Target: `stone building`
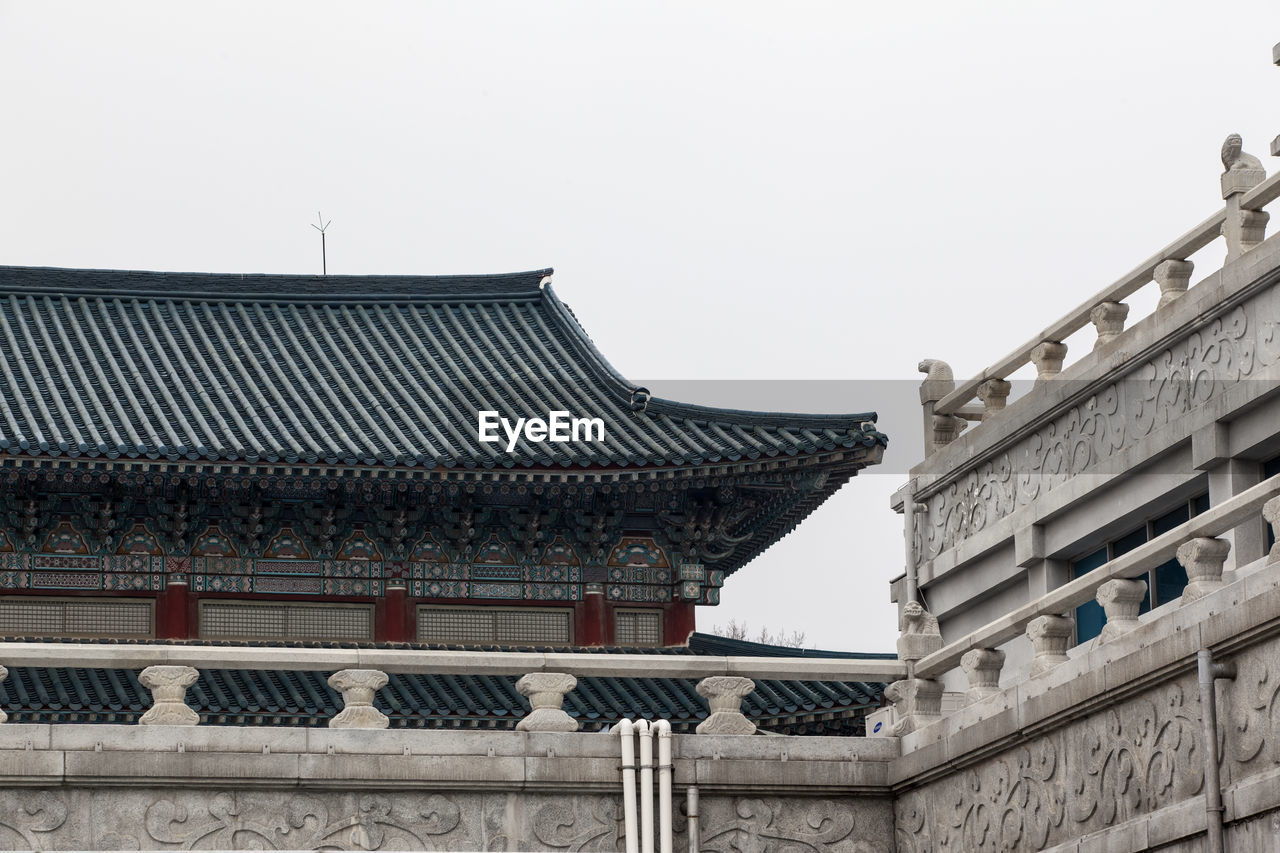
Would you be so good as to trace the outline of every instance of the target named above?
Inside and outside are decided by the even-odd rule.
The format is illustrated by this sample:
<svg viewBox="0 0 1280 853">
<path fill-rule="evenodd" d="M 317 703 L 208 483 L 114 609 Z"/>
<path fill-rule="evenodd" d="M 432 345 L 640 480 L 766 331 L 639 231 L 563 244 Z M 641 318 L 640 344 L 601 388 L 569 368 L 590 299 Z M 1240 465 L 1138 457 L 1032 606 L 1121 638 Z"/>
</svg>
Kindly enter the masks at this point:
<svg viewBox="0 0 1280 853">
<path fill-rule="evenodd" d="M 1223 207 L 976 376 L 960 383 L 939 358 L 920 362 L 926 455 L 891 501 L 904 521 L 907 567 L 890 587 L 901 616 L 900 654 L 909 676 L 887 688 L 895 706 L 877 713 L 870 728 L 897 736 L 901 750 L 891 769 L 898 851 L 968 850 L 1251 851 L 1280 850 L 1280 549 L 1274 543 L 1280 500 L 1280 242 L 1266 238 L 1267 206 L 1280 196 L 1280 180 L 1232 134 L 1221 149 Z M 1134 319 L 1125 300 L 1147 286 L 1160 291 L 1151 315 Z M 1206 247 L 1226 248 L 1222 267 L 1198 271 L 1191 258 Z M 1092 348 L 1072 360 L 1064 340 L 1082 330 L 1096 332 Z M 1016 396 L 1009 378 L 1028 365 L 1035 380 Z"/>
</svg>

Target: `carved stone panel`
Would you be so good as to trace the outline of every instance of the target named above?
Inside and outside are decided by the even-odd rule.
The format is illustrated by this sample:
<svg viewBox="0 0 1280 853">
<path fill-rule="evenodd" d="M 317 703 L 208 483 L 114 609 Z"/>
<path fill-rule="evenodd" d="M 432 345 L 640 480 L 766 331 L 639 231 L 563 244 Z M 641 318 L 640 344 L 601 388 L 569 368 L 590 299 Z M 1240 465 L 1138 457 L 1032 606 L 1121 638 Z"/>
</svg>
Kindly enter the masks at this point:
<svg viewBox="0 0 1280 853">
<path fill-rule="evenodd" d="M 1186 677 L 1104 710 L 901 796 L 895 804 L 897 853 L 958 850 L 971 851 L 1039 850 L 1125 821 L 1199 794 L 1203 785 L 1198 699 L 1194 678 Z"/>
<path fill-rule="evenodd" d="M 501 851 L 513 850 L 620 851 L 626 846 L 620 795 L 611 793 L 574 791 L 539 793 L 502 792 L 227 790 L 200 788 L 104 788 L 0 789 L 0 849 L 71 850 L 172 849 L 176 850 L 285 849 Z M 892 813 L 889 799 L 878 797 L 759 797 L 707 796 L 700 803 L 702 849 L 708 853 L 738 851 L 832 853 L 892 853 Z M 676 849 L 687 849 L 686 821 L 677 800 L 674 824 Z"/>
</svg>

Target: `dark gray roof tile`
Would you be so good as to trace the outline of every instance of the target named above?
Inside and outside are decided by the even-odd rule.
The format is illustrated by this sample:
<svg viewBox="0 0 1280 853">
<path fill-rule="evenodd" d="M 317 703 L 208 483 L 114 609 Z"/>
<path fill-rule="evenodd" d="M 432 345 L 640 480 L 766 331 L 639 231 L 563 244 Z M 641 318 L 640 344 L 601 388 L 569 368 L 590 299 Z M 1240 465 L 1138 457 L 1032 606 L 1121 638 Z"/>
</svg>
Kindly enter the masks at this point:
<svg viewBox="0 0 1280 853">
<path fill-rule="evenodd" d="M 22 455 L 484 468 L 524 466 L 542 468 L 691 465 L 884 446 L 872 414 L 808 415 L 715 409 L 652 398 L 640 412 L 631 405 L 639 390 L 611 367 L 544 280 L 550 270 L 491 276 L 306 276 L 240 275 L 0 267 L 0 454 Z M 605 420 L 606 440 L 600 443 L 519 442 L 514 453 L 477 439 L 477 418 L 483 408 L 510 417 L 545 417 L 552 409 Z"/>
</svg>

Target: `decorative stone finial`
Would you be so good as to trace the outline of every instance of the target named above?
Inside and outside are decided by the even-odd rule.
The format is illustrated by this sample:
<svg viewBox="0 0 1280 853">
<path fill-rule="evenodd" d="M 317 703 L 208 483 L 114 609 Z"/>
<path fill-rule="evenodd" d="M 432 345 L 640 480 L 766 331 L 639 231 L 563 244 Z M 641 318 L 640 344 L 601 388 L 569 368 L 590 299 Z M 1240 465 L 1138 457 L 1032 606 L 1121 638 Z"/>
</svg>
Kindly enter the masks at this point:
<svg viewBox="0 0 1280 853">
<path fill-rule="evenodd" d="M 961 668 L 969 677 L 970 686 L 967 692 L 967 697 L 970 702 L 975 702 L 1000 692 L 999 683 L 1000 674 L 1006 658 L 1005 651 L 990 649 L 972 649 L 964 654 L 961 659 Z"/>
<path fill-rule="evenodd" d="M 1118 336 L 1123 330 L 1125 321 L 1131 307 L 1124 303 L 1114 302 L 1102 302 L 1094 307 L 1090 313 L 1090 320 L 1095 325 L 1097 332 L 1097 337 L 1094 348 L 1104 345 Z"/>
<path fill-rule="evenodd" d="M 943 643 L 937 618 L 927 611 L 919 602 L 909 601 L 904 605 L 902 613 L 903 629 L 897 641 L 897 648 L 899 659 L 905 661 L 917 661 L 942 648 Z"/>
<path fill-rule="evenodd" d="M 983 421 L 1005 408 L 1007 399 L 1011 391 L 1011 383 L 1003 379 L 993 378 L 984 381 L 977 387 L 977 395 L 984 407 Z"/>
<path fill-rule="evenodd" d="M 1099 638 L 1099 642 L 1104 643 L 1138 627 L 1138 618 L 1140 607 L 1147 590 L 1147 582 L 1143 580 L 1134 580 L 1115 578 L 1102 584 L 1097 590 L 1096 599 L 1103 609 L 1107 619 Z"/>
<path fill-rule="evenodd" d="M 897 718 L 892 731 L 895 736 L 903 736 L 924 727 L 941 718 L 941 701 L 944 687 L 940 681 L 914 678 L 908 678 L 889 684 L 883 695 L 893 703 Z"/>
<path fill-rule="evenodd" d="M 573 732 L 579 730 L 578 722 L 563 710 L 564 697 L 577 686 L 577 680 L 572 674 L 551 672 L 536 672 L 523 675 L 516 683 L 516 691 L 530 699 L 531 711 L 515 726 L 519 731 Z"/>
<path fill-rule="evenodd" d="M 936 402 L 942 399 L 955 390 L 955 381 L 951 367 L 945 362 L 939 359 L 922 359 L 918 364 L 918 371 L 927 375 L 920 385 L 920 397 L 921 403 Z"/>
<path fill-rule="evenodd" d="M 1233 261 L 1262 242 L 1270 215 L 1264 211 L 1241 208 L 1241 196 L 1263 182 L 1266 174 L 1261 162 L 1255 157 L 1243 151 L 1241 137 L 1237 134 L 1231 134 L 1224 143 L 1222 150 L 1222 160 L 1225 170 L 1221 177 L 1222 196 L 1227 201 L 1222 233 L 1227 245 L 1226 262 Z"/>
<path fill-rule="evenodd" d="M 1227 540 L 1203 537 L 1198 537 L 1185 542 L 1177 550 L 1176 555 L 1178 562 L 1186 569 L 1188 581 L 1181 598 L 1181 604 L 1185 605 L 1223 586 L 1222 578 L 1224 563 L 1231 546 Z"/>
<path fill-rule="evenodd" d="M 1162 262 L 1157 266 L 1154 272 L 1154 279 L 1160 287 L 1161 295 L 1156 309 L 1162 308 L 1174 302 L 1184 294 L 1188 288 L 1190 279 L 1194 269 L 1194 263 L 1186 260 L 1169 259 Z"/>
<path fill-rule="evenodd" d="M 375 692 L 388 684 L 388 676 L 384 672 L 368 669 L 347 669 L 332 674 L 328 680 L 328 685 L 342 694 L 345 708 L 327 722 L 329 728 L 382 729 L 389 727 L 389 718 L 374 707 L 372 703 Z"/>
<path fill-rule="evenodd" d="M 732 676 L 714 676 L 702 679 L 694 689 L 707 700 L 710 711 L 709 717 L 696 727 L 696 734 L 753 734 L 757 727 L 741 713 L 741 700 L 755 690 L 755 682 L 747 678 Z"/>
<path fill-rule="evenodd" d="M 1243 151 L 1242 138 L 1239 134 L 1231 134 L 1224 141 L 1221 152 L 1221 158 L 1225 170 L 1221 177 L 1221 188 L 1224 199 L 1233 194 L 1248 191 L 1262 182 L 1266 176 L 1265 170 L 1260 160 L 1256 157 Z"/>
<path fill-rule="evenodd" d="M 1069 659 L 1066 653 L 1072 634 L 1073 623 L 1071 619 L 1054 615 L 1043 615 L 1032 620 L 1027 625 L 1026 634 L 1034 649 L 1034 655 L 1030 669 L 1030 675 L 1035 678 Z"/>
<path fill-rule="evenodd" d="M 1044 341 L 1034 347 L 1030 354 L 1030 359 L 1037 369 L 1037 383 L 1053 377 L 1060 373 L 1067 353 L 1067 347 L 1064 343 L 1053 341 Z"/>
<path fill-rule="evenodd" d="M 137 721 L 141 725 L 169 725 L 196 726 L 199 721 L 199 714 L 185 704 L 185 691 L 198 680 L 198 670 L 189 666 L 174 666 L 162 665 L 146 667 L 139 675 L 139 682 L 151 691 L 154 705 Z"/>
</svg>

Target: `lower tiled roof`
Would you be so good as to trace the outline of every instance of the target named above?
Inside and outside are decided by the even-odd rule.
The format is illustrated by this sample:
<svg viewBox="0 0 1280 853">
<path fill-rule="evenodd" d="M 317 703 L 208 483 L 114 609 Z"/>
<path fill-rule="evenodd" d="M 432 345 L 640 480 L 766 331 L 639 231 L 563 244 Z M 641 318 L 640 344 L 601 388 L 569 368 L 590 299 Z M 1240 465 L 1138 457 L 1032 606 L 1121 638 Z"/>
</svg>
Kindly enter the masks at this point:
<svg viewBox="0 0 1280 853">
<path fill-rule="evenodd" d="M 187 693 L 187 703 L 200 713 L 202 725 L 324 726 L 342 708 L 341 696 L 327 685 L 328 672 L 206 669 Z M 125 669 L 50 668 L 11 667 L 8 679 L 0 684 L 0 706 L 14 723 L 134 723 L 151 705 L 150 692 L 138 683 L 138 671 Z M 388 685 L 376 694 L 375 704 L 397 728 L 511 729 L 528 711 L 528 701 L 515 691 L 515 676 L 390 674 Z M 757 680 L 757 690 L 744 700 L 743 712 L 763 730 L 787 734 L 860 734 L 864 712 L 879 705 L 884 685 L 859 682 Z M 697 679 L 580 677 L 577 688 L 566 697 L 565 709 L 587 731 L 603 729 L 623 718 L 669 719 L 675 731 L 690 731 L 709 714 L 705 700 L 694 691 Z M 607 652 L 686 654 L 761 654 L 754 650 L 733 651 L 735 642 L 694 633 L 688 647 L 669 649 L 614 648 Z M 796 649 L 778 649 L 773 654 L 804 654 Z M 852 657 L 889 658 L 893 655 L 838 655 Z"/>
</svg>

